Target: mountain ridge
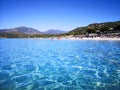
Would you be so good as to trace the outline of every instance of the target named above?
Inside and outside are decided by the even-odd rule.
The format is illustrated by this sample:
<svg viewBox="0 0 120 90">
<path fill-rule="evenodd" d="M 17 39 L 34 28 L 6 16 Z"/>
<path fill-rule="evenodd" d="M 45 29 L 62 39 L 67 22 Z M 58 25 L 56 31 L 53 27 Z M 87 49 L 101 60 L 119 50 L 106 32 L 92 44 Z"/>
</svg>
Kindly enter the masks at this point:
<svg viewBox="0 0 120 90">
<path fill-rule="evenodd" d="M 18 33 L 31 35 L 36 34 L 41 34 L 43 33 L 35 29 L 23 26 L 21 27 L 17 27 L 10 29 L 0 29 L 0 33 Z"/>
<path fill-rule="evenodd" d="M 114 22 L 109 22 L 97 23 L 93 23 L 83 27 L 78 27 L 68 32 L 67 32 L 60 30 L 51 29 L 47 31 L 43 32 L 40 31 L 32 28 L 24 27 L 18 27 L 10 29 L 0 29 L 0 37 L 19 37 L 17 38 L 24 37 L 32 37 L 30 38 L 39 37 L 50 37 L 59 36 L 74 35 L 72 36 L 79 35 L 83 35 L 88 36 L 90 34 L 97 34 L 98 36 L 103 35 L 107 36 L 111 34 L 111 35 L 116 36 L 114 35 L 120 36 L 120 21 L 116 21 Z"/>
<path fill-rule="evenodd" d="M 42 33 L 47 34 L 61 34 L 66 33 L 66 31 L 54 29 L 50 29 Z"/>
<path fill-rule="evenodd" d="M 38 34 L 61 34 L 66 33 L 66 31 L 53 29 L 48 30 L 44 32 L 40 31 L 36 29 L 31 28 L 23 26 L 19 26 L 21 27 L 17 27 L 9 29 L 0 29 L 0 33 L 12 33 L 25 34 L 29 35 Z"/>
</svg>

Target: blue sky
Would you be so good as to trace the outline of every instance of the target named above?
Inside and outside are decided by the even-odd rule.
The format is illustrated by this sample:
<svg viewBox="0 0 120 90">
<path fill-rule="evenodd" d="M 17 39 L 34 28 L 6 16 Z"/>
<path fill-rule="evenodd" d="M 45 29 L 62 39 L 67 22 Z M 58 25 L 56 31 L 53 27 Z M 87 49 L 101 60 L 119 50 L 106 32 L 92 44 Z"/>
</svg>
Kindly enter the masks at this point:
<svg viewBox="0 0 120 90">
<path fill-rule="evenodd" d="M 55 29 L 64 30 L 68 31 L 81 26 L 85 26 L 91 23 L 95 23 L 111 21 L 116 21 L 120 20 L 120 0 L 0 0 L 0 29 L 7 28 L 12 28 L 16 27 L 23 26 L 31 27 L 37 29 L 41 31 L 45 31 L 49 29 Z"/>
</svg>

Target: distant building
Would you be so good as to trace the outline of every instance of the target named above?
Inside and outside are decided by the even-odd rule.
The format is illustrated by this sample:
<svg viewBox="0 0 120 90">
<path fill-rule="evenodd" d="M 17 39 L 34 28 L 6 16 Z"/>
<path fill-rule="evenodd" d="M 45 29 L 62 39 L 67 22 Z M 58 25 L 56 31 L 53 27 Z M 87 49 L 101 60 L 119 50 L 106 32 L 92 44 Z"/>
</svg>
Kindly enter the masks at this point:
<svg viewBox="0 0 120 90">
<path fill-rule="evenodd" d="M 98 34 L 94 33 L 92 33 L 88 35 L 90 36 L 88 37 L 98 37 Z"/>
</svg>

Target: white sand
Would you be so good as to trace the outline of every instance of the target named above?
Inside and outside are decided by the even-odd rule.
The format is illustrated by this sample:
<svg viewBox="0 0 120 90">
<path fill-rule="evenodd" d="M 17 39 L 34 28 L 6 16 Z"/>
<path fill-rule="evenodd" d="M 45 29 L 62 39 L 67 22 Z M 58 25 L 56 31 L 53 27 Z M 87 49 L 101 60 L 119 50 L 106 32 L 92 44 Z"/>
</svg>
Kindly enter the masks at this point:
<svg viewBox="0 0 120 90">
<path fill-rule="evenodd" d="M 120 40 L 120 38 L 105 38 L 97 37 L 95 38 L 70 38 L 68 39 L 75 40 Z"/>
</svg>

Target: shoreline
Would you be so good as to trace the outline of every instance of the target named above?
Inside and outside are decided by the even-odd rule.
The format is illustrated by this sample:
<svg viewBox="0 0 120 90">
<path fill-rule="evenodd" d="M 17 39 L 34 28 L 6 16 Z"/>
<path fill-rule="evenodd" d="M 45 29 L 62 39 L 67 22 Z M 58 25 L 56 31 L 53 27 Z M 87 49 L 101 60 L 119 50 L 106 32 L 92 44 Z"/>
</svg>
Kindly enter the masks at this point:
<svg viewBox="0 0 120 90">
<path fill-rule="evenodd" d="M 97 37 L 95 38 L 70 38 L 70 40 L 109 40 L 120 41 L 120 38 L 105 38 Z"/>
<path fill-rule="evenodd" d="M 107 37 L 104 38 L 100 37 L 88 38 L 83 37 L 85 38 L 77 38 L 71 37 L 67 38 L 69 37 L 66 38 L 62 37 L 58 39 L 59 38 L 54 37 L 56 38 L 0 38 L 1 39 L 29 39 L 42 40 L 42 39 L 49 40 L 102 40 L 115 41 L 120 41 L 120 38 L 105 38 Z"/>
</svg>

